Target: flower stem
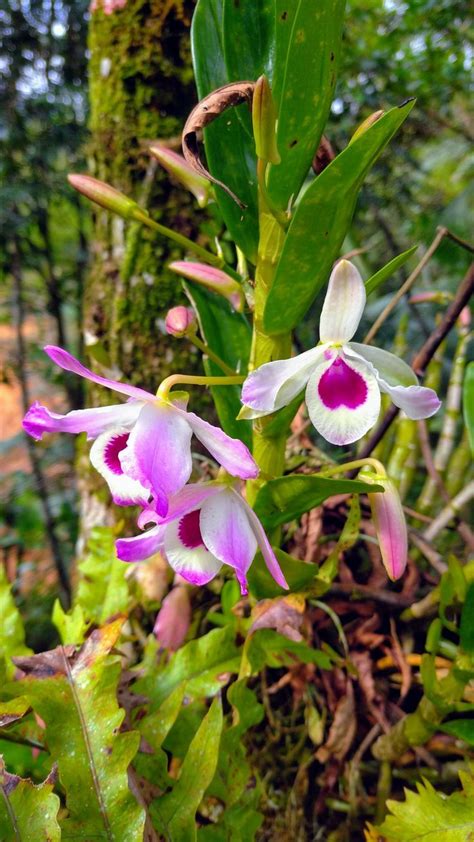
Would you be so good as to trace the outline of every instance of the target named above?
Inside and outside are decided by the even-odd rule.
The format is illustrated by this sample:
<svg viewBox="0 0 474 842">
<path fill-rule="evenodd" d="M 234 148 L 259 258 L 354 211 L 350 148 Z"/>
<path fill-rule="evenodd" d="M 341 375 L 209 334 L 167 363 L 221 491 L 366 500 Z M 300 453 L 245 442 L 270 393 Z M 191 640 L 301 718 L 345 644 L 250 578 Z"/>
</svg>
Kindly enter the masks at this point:
<svg viewBox="0 0 474 842">
<path fill-rule="evenodd" d="M 364 467 L 368 465 L 374 468 L 375 472 L 382 477 L 386 477 L 386 472 L 384 466 L 379 460 L 372 458 L 364 458 L 355 460 L 339 465 L 335 465 L 318 472 L 317 476 L 327 477 L 348 471 Z"/>
<path fill-rule="evenodd" d="M 221 255 L 217 255 L 207 250 L 200 246 L 192 240 L 167 227 L 162 225 L 154 220 L 145 212 L 137 211 L 133 218 L 137 221 L 175 242 L 185 249 L 192 251 L 199 257 L 211 265 L 223 269 L 236 280 L 241 281 L 241 279 L 237 272 L 227 264 Z"/>
<path fill-rule="evenodd" d="M 171 389 L 176 385 L 192 385 L 217 386 L 238 385 L 243 383 L 245 379 L 245 375 L 224 376 L 218 376 L 214 377 L 210 376 L 196 376 L 181 374 L 174 374 L 164 379 L 160 385 L 157 393 L 157 397 L 167 400 Z"/>
<path fill-rule="evenodd" d="M 236 376 L 237 373 L 229 366 L 206 344 L 198 337 L 195 335 L 189 335 L 188 338 L 198 349 L 210 359 L 214 361 L 225 374 L 232 376 Z"/>
</svg>

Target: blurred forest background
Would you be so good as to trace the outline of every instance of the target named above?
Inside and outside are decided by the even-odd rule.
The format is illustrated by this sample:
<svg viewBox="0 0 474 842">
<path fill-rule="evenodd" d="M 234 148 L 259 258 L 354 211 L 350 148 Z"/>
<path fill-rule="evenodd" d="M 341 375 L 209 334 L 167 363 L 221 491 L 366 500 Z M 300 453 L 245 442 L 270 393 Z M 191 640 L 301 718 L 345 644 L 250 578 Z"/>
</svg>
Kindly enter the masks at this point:
<svg viewBox="0 0 474 842">
<path fill-rule="evenodd" d="M 82 384 L 59 373 L 41 351 L 46 342 L 57 344 L 149 388 L 178 361 L 194 366 L 195 355 L 177 343 L 164 354 L 163 318 L 168 307 L 182 300 L 181 287 L 165 266 L 174 253 L 169 246 L 90 209 L 66 183 L 67 172 L 86 171 L 113 184 L 151 207 L 155 216 L 189 235 L 213 238 L 222 228 L 214 207 L 198 216 L 192 199 L 158 170 L 145 151 L 149 142 L 163 137 L 176 149 L 184 119 L 196 99 L 190 60 L 189 27 L 194 4 L 188 0 L 95 0 L 91 10 L 83 0 L 10 0 L 0 10 L 0 405 L 0 552 L 26 621 L 27 643 L 37 651 L 55 645 L 58 636 L 49 616 L 59 587 L 66 601 L 79 541 L 79 555 L 92 527 L 115 521 L 103 484 L 93 477 L 72 437 L 57 436 L 38 446 L 24 438 L 20 417 L 35 398 L 62 412 L 85 404 Z M 416 108 L 366 181 L 345 252 L 355 252 L 365 278 L 405 248 L 418 244 L 418 252 L 365 310 L 366 329 L 444 225 L 459 238 L 469 239 L 472 214 L 473 125 L 467 97 L 474 45 L 468 41 L 469 3 L 449 0 L 350 0 L 347 11 L 342 66 L 326 134 L 335 150 L 342 150 L 357 125 L 372 112 L 417 97 Z M 417 282 L 416 292 L 437 290 L 441 300 L 458 286 L 469 263 L 469 253 L 446 236 Z M 403 300 L 384 326 L 385 348 L 390 346 L 402 316 L 408 313 L 406 348 L 414 347 L 436 318 L 437 301 L 417 306 Z M 317 336 L 317 321 L 309 316 L 296 339 L 305 347 Z M 452 348 L 444 355 L 446 381 Z"/>
</svg>

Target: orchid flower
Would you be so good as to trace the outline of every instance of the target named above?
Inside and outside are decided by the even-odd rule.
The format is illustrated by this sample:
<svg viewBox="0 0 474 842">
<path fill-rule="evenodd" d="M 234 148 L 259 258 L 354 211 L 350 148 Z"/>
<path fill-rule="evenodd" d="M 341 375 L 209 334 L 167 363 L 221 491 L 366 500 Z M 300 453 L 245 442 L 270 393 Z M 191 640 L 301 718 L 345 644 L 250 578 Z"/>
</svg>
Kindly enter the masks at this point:
<svg viewBox="0 0 474 842">
<path fill-rule="evenodd" d="M 220 573 L 223 563 L 234 569 L 243 594 L 247 594 L 247 583 L 246 574 L 259 547 L 272 577 L 283 588 L 289 588 L 260 521 L 251 508 L 234 488 L 224 482 L 210 482 L 202 484 L 190 484 L 180 491 L 170 502 L 167 516 L 161 519 L 152 509 L 144 509 L 137 522 L 141 528 L 153 520 L 156 525 L 142 534 L 131 538 L 116 540 L 117 557 L 126 562 L 142 561 L 157 552 L 162 552 L 175 572 L 192 585 L 204 585 Z"/>
<path fill-rule="evenodd" d="M 255 478 L 258 473 L 258 467 L 246 446 L 187 410 L 184 402 L 171 395 L 169 399 L 164 399 L 135 386 L 108 379 L 94 373 L 63 349 L 53 346 L 46 346 L 45 351 L 58 366 L 79 376 L 128 396 L 128 402 L 118 405 L 71 411 L 65 415 L 58 415 L 36 402 L 28 411 L 23 421 L 24 430 L 38 441 L 47 432 L 87 433 L 88 439 L 95 439 L 91 452 L 91 462 L 108 482 L 114 501 L 120 505 L 139 504 L 146 506 L 152 494 L 157 512 L 164 516 L 168 508 L 168 498 L 180 491 L 190 478 L 192 468 L 191 439 L 193 433 L 227 472 L 242 479 Z"/>
<path fill-rule="evenodd" d="M 436 413 L 441 404 L 435 392 L 431 389 L 420 386 L 412 369 L 406 363 L 387 351 L 351 341 L 359 325 L 366 301 L 365 287 L 357 268 L 347 260 L 340 260 L 332 271 L 320 319 L 320 345 L 293 358 L 267 363 L 250 373 L 243 385 L 242 398 L 244 408 L 239 417 L 254 418 L 272 413 L 288 405 L 306 385 L 306 401 L 310 418 L 317 431 L 328 441 L 337 445 L 346 445 L 358 440 L 375 424 L 380 410 L 380 392 L 388 393 L 394 404 L 413 419 L 427 418 Z"/>
</svg>

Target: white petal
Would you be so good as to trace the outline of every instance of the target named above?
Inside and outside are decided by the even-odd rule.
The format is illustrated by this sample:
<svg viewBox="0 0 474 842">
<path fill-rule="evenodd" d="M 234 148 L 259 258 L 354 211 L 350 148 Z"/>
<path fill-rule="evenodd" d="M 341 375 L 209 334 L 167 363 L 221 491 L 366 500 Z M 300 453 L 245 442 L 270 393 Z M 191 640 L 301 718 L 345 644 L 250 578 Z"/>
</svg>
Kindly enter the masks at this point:
<svg viewBox="0 0 474 842">
<path fill-rule="evenodd" d="M 333 269 L 329 281 L 328 288 L 321 313 L 319 330 L 321 342 L 340 343 L 348 342 L 356 332 L 365 306 L 366 298 L 365 286 L 357 269 L 353 264 L 346 260 L 340 260 Z"/>
<path fill-rule="evenodd" d="M 375 377 L 370 370 L 369 365 L 360 360 L 346 359 L 341 355 L 338 360 L 322 363 L 311 376 L 306 391 L 306 401 L 310 418 L 317 431 L 328 441 L 337 445 L 347 445 L 360 439 L 376 422 L 380 409 L 380 390 Z M 344 366 L 339 375 L 336 365 Z"/>
<path fill-rule="evenodd" d="M 285 406 L 293 400 L 305 386 L 312 371 L 323 357 L 325 349 L 323 346 L 319 346 L 292 358 L 266 363 L 249 374 L 243 385 L 241 399 L 243 404 L 258 413 L 255 417 L 273 412 Z"/>
<path fill-rule="evenodd" d="M 127 445 L 130 432 L 126 427 L 118 427 L 100 434 L 93 444 L 90 451 L 90 459 L 93 466 L 104 478 L 108 484 L 114 501 L 118 505 L 131 505 L 135 504 L 146 505 L 151 493 L 138 481 L 127 476 L 124 472 L 121 465 L 119 455 Z"/>
<path fill-rule="evenodd" d="M 217 575 L 223 564 L 203 545 L 192 548 L 185 546 L 179 535 L 180 520 L 178 519 L 166 525 L 164 537 L 164 551 L 168 562 L 174 571 L 182 576 L 186 581 L 196 585 L 204 585 Z"/>
<path fill-rule="evenodd" d="M 351 342 L 344 350 L 345 354 L 352 359 L 364 360 L 377 380 L 381 391 L 388 394 L 395 405 L 404 411 L 409 418 L 416 420 L 430 417 L 436 413 L 442 404 L 434 390 L 419 385 L 417 377 L 409 365 L 391 353 L 374 347 Z"/>
<path fill-rule="evenodd" d="M 257 540 L 251 527 L 245 511 L 237 495 L 231 489 L 226 489 L 223 493 L 208 499 L 202 504 L 200 522 L 203 540 L 206 546 L 218 559 L 234 568 L 243 593 L 247 593 L 246 574 L 254 558 L 257 548 Z"/>
</svg>

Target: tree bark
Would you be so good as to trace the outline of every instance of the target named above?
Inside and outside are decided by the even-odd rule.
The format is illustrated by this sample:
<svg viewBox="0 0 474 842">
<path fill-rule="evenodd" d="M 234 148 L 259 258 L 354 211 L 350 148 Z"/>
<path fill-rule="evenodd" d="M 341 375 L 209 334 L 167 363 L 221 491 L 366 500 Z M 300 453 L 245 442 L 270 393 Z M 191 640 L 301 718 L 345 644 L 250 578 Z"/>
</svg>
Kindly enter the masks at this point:
<svg viewBox="0 0 474 842">
<path fill-rule="evenodd" d="M 90 130 L 89 173 L 113 185 L 149 209 L 156 220 L 190 237 L 196 236 L 203 216 L 191 195 L 169 180 L 147 153 L 149 142 L 165 138 L 178 138 L 186 117 L 196 100 L 190 57 L 189 26 L 194 3 L 189 0 L 106 0 L 96 0 L 91 16 L 89 35 Z M 195 371 L 201 366 L 196 355 L 186 341 L 173 340 L 164 333 L 164 318 L 169 307 L 185 301 L 179 282 L 165 267 L 168 262 L 184 255 L 176 246 L 134 223 L 130 224 L 99 209 L 95 211 L 92 262 L 84 293 L 84 344 L 92 365 L 152 391 L 156 389 L 162 379 L 174 371 Z M 89 468 L 86 447 L 80 454 L 82 537 L 86 536 L 92 525 L 113 522 L 113 514 L 103 482 Z M 91 385 L 87 403 L 111 402 L 105 391 Z M 199 410 L 209 398 L 197 395 L 192 407 Z"/>
</svg>

